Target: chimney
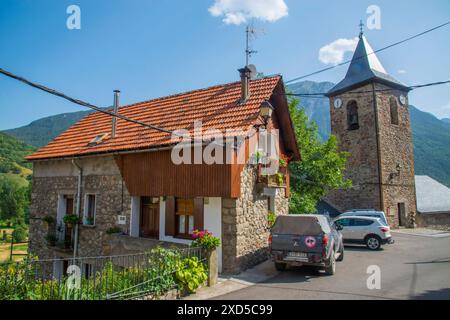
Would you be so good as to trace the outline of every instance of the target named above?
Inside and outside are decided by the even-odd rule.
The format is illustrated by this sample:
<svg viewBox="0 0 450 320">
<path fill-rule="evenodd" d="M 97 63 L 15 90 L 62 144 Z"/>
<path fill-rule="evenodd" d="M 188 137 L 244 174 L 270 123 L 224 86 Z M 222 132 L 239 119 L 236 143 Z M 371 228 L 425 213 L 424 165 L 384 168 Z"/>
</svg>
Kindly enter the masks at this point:
<svg viewBox="0 0 450 320">
<path fill-rule="evenodd" d="M 118 90 L 114 90 L 114 105 L 113 110 L 114 114 L 116 114 L 118 113 L 119 105 L 119 99 L 120 91 Z M 115 138 L 116 134 L 117 121 L 117 117 L 113 115 L 112 120 L 112 133 L 111 137 L 114 138 Z"/>
<path fill-rule="evenodd" d="M 249 84 L 251 75 L 251 68 L 250 70 L 247 66 L 243 68 L 238 70 L 240 72 L 241 82 L 241 102 L 243 103 L 247 101 L 250 96 Z"/>
</svg>

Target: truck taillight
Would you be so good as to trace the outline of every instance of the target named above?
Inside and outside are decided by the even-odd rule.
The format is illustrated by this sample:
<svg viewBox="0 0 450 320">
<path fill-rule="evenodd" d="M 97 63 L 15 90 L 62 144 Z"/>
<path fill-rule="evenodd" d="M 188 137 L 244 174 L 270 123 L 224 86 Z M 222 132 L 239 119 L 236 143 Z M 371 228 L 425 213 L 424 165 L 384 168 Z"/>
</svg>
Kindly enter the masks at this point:
<svg viewBox="0 0 450 320">
<path fill-rule="evenodd" d="M 390 231 L 390 228 L 388 227 L 380 227 L 380 230 L 384 233 L 386 233 Z"/>
<path fill-rule="evenodd" d="M 323 245 L 326 247 L 328 244 L 329 239 L 328 235 L 324 235 L 322 239 Z"/>
<path fill-rule="evenodd" d="M 268 239 L 268 243 L 270 247 L 272 243 L 272 235 L 269 235 Z"/>
</svg>

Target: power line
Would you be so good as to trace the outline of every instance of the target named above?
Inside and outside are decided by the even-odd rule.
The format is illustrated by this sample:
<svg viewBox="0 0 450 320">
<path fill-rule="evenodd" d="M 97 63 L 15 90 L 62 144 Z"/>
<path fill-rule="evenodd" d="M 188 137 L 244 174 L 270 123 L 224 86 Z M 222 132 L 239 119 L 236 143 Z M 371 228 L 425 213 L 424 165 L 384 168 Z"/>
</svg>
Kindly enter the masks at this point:
<svg viewBox="0 0 450 320">
<path fill-rule="evenodd" d="M 0 68 L 0 73 L 6 75 L 6 76 L 19 81 L 37 89 L 51 94 L 60 97 L 73 103 L 79 105 L 89 108 L 101 113 L 106 114 L 110 116 L 119 118 L 125 121 L 137 124 L 158 131 L 165 133 L 171 134 L 175 136 L 180 137 L 184 139 L 188 138 L 184 134 L 179 134 L 174 131 L 163 128 L 147 123 L 127 117 L 118 113 L 115 113 L 104 109 L 87 102 L 77 99 L 71 97 L 63 93 L 31 81 Z M 206 141 L 189 138 L 193 143 L 203 143 Z M 221 144 L 215 141 L 213 142 L 225 147 L 225 144 Z"/>
<path fill-rule="evenodd" d="M 319 74 L 350 63 L 353 60 L 358 60 L 366 57 L 370 55 L 378 53 L 388 49 L 419 37 L 444 27 L 450 25 L 450 21 L 442 24 L 407 38 L 389 45 L 379 49 L 375 51 L 364 56 L 361 56 L 354 59 L 348 60 L 339 64 L 325 68 L 319 70 L 299 77 L 293 79 L 286 82 L 286 84 L 293 83 L 308 77 Z"/>
<path fill-rule="evenodd" d="M 327 98 L 327 93 L 286 93 L 283 95 L 290 96 L 300 97 L 307 98 Z M 408 88 L 411 90 L 419 89 L 422 88 L 435 86 L 442 85 L 450 83 L 450 80 L 446 80 L 448 81 L 443 81 L 430 83 L 411 86 Z M 395 91 L 399 89 L 394 89 L 390 88 L 388 89 L 382 89 L 370 90 L 354 92 L 348 92 L 345 94 L 355 94 L 355 95 L 367 93 Z"/>
</svg>

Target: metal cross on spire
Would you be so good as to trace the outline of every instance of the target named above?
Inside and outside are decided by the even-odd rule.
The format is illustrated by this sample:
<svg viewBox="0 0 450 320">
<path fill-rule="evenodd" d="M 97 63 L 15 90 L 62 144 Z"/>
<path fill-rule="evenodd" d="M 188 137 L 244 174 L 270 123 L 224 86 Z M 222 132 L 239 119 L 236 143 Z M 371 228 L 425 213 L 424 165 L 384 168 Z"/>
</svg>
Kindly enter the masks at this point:
<svg viewBox="0 0 450 320">
<path fill-rule="evenodd" d="M 361 21 L 360 19 L 360 25 L 359 23 L 360 31 L 359 37 L 362 38 L 362 37 L 364 33 L 364 26 L 365 26 L 362 19 Z"/>
</svg>

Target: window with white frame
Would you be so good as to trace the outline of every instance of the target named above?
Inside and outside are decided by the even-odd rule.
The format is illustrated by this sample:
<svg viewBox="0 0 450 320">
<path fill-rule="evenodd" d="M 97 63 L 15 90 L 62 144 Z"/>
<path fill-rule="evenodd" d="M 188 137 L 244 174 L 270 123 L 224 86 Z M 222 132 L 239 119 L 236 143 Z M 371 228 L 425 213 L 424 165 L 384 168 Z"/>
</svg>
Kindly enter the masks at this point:
<svg viewBox="0 0 450 320">
<path fill-rule="evenodd" d="M 94 194 L 87 194 L 85 198 L 85 206 L 83 224 L 86 225 L 91 226 L 95 225 L 96 205 L 96 195 Z"/>
</svg>

